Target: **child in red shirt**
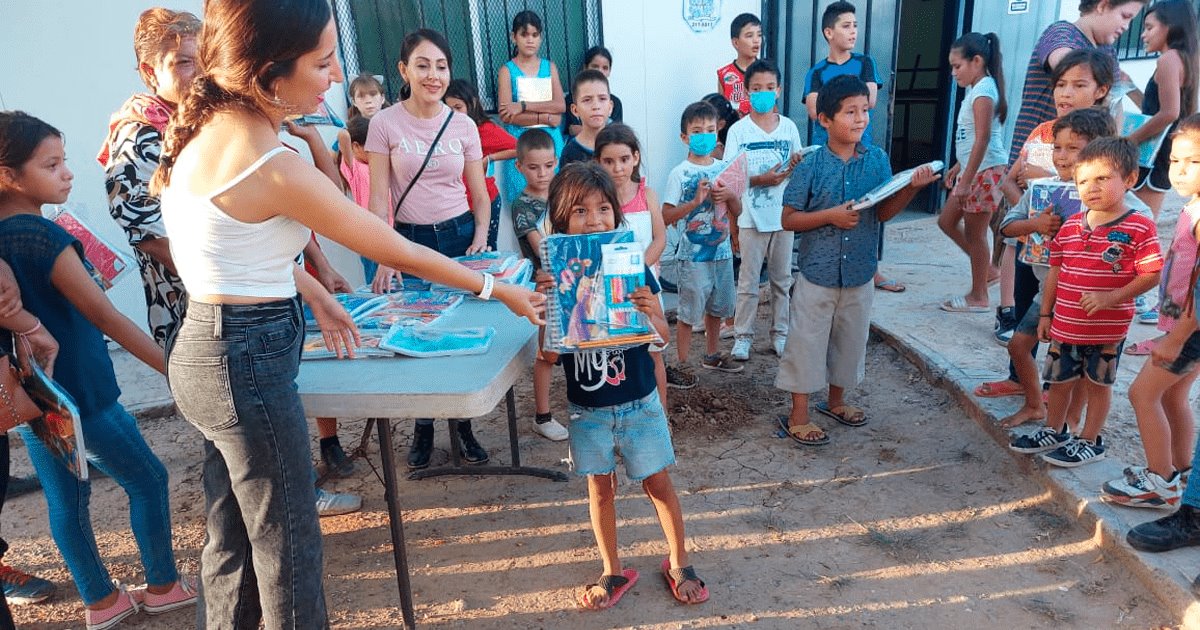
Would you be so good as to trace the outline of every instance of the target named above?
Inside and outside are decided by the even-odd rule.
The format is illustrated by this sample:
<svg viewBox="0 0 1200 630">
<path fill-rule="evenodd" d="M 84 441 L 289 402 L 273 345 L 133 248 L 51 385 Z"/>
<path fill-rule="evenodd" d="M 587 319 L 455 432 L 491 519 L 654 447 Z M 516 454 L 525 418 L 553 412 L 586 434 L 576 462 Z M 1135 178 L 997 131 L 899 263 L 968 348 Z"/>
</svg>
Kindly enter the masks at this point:
<svg viewBox="0 0 1200 630">
<path fill-rule="evenodd" d="M 731 24 L 731 42 L 737 53 L 737 59 L 717 70 L 718 90 L 742 117 L 750 113 L 750 104 L 745 84 L 745 70 L 757 59 L 761 49 L 762 39 L 762 25 L 760 19 L 753 14 L 744 13 L 735 17 Z"/>
<path fill-rule="evenodd" d="M 501 205 L 499 194 L 491 168 L 493 162 L 516 158 L 516 138 L 490 119 L 485 113 L 475 88 L 467 81 L 455 78 L 448 86 L 444 101 L 450 108 L 461 114 L 469 116 L 477 125 L 480 138 L 486 176 L 485 183 L 491 204 L 491 214 L 487 242 L 490 250 L 496 250 Z"/>
<path fill-rule="evenodd" d="M 1043 378 L 1051 384 L 1046 425 L 1031 436 L 1019 436 L 1009 447 L 1021 453 L 1043 453 L 1042 458 L 1053 466 L 1074 467 L 1105 458 L 1105 449 L 1100 433 L 1108 413 L 1122 347 L 1134 312 L 1134 298 L 1156 285 L 1163 265 L 1154 220 L 1137 214 L 1124 203 L 1125 193 L 1134 185 L 1138 172 L 1136 147 L 1124 138 L 1101 138 L 1090 143 L 1079 155 L 1074 177 L 1085 210 L 1067 219 L 1050 244 L 1050 272 L 1045 281 L 1037 335 L 1044 341 L 1050 341 Z M 1066 425 L 1066 409 L 1075 380 L 1085 376 L 1088 405 L 1083 428 L 1074 438 Z"/>
</svg>

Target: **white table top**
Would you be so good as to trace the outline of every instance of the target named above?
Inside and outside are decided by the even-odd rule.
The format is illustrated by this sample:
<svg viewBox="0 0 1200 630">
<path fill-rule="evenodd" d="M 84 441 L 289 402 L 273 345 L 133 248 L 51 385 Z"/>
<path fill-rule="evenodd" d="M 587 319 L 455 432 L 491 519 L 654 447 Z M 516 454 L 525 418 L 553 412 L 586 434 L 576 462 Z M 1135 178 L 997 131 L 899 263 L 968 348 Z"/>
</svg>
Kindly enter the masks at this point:
<svg viewBox="0 0 1200 630">
<path fill-rule="evenodd" d="M 450 327 L 491 326 L 497 330 L 487 354 L 430 358 L 384 358 L 305 360 L 301 362 L 297 384 L 307 417 L 471 418 L 489 414 L 517 380 L 528 374 L 536 353 L 536 327 L 513 314 L 500 302 L 469 299 L 435 324 Z"/>
</svg>

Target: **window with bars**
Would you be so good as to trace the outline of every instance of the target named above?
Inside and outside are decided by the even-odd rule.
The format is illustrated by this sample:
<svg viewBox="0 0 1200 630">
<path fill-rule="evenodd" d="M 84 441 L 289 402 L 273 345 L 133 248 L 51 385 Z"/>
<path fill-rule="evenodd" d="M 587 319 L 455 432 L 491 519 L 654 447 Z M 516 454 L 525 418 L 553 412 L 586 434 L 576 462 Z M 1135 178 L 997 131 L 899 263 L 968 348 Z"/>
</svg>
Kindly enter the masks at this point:
<svg viewBox="0 0 1200 630">
<path fill-rule="evenodd" d="M 512 57 L 510 29 L 513 16 L 524 10 L 533 10 L 540 15 L 545 26 L 542 54 L 557 65 L 565 89 L 582 62 L 583 54 L 590 46 L 602 44 L 600 2 L 595 0 L 333 0 L 347 76 L 352 77 L 360 73 L 381 75 L 390 101 L 394 101 L 402 84 L 397 68 L 400 45 L 406 33 L 419 28 L 432 28 L 445 35 L 450 44 L 453 61 L 452 76 L 474 82 L 486 110 L 495 111 L 496 81 L 499 68 Z"/>
<path fill-rule="evenodd" d="M 1116 44 L 1119 61 L 1129 60 L 1150 59 L 1156 57 L 1156 54 L 1146 52 L 1141 37 L 1146 12 L 1142 11 L 1132 21 L 1129 28 L 1119 39 Z M 1195 6 L 1200 13 L 1200 0 L 1196 0 Z"/>
</svg>

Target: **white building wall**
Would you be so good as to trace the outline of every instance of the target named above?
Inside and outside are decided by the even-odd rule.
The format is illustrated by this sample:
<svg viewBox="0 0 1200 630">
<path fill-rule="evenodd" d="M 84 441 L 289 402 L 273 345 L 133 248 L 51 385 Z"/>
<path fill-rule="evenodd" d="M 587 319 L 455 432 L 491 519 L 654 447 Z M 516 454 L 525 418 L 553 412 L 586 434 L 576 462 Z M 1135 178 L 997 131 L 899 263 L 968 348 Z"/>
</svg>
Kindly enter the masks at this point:
<svg viewBox="0 0 1200 630">
<path fill-rule="evenodd" d="M 612 92 L 622 99 L 624 121 L 636 131 L 643 146 L 643 172 L 652 188 L 661 193 L 670 170 L 686 158 L 686 148 L 679 136 L 679 118 L 687 105 L 716 90 L 716 70 L 733 60 L 736 54 L 730 43 L 729 32 L 731 19 L 744 12 L 759 14 L 762 2 L 754 0 L 727 0 L 720 2 L 721 18 L 713 30 L 703 33 L 694 33 L 683 20 L 683 1 L 602 0 L 604 45 L 611 50 L 614 58 L 610 82 Z"/>
<path fill-rule="evenodd" d="M 132 93 L 146 90 L 137 72 L 132 43 L 134 26 L 141 11 L 158 5 L 202 15 L 202 0 L 173 0 L 167 3 L 148 0 L 93 1 L 89 0 L 68 0 L 60 2 L 0 2 L 0 42 L 4 42 L 4 62 L 0 64 L 0 109 L 19 109 L 44 119 L 65 134 L 69 165 L 75 175 L 74 187 L 68 203 L 81 209 L 89 224 L 110 242 L 128 250 L 124 233 L 109 217 L 103 171 L 94 158 L 106 135 L 109 117 Z M 121 311 L 139 324 L 145 323 L 145 305 L 140 276 L 135 269 L 110 290 L 108 295 Z M 363 276 L 356 258 L 335 247 L 326 252 L 352 284 Z M 341 87 L 334 85 L 327 100 L 335 110 L 345 113 Z"/>
</svg>

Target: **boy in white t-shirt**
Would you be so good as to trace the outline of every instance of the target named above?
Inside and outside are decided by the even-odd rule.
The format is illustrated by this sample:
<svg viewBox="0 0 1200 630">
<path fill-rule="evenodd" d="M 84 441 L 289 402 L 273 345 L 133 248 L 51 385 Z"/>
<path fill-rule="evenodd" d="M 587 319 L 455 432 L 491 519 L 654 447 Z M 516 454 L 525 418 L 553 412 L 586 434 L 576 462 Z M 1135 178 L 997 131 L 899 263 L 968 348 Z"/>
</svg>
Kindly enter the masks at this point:
<svg viewBox="0 0 1200 630">
<path fill-rule="evenodd" d="M 745 78 L 751 110 L 749 115 L 731 126 L 726 138 L 726 160 L 734 158 L 738 152 L 746 152 L 750 184 L 742 197 L 742 212 L 738 218 L 736 243 L 740 250 L 743 271 L 738 279 L 735 313 L 735 341 L 730 357 L 739 361 L 748 361 L 754 334 L 753 328 L 759 302 L 759 273 L 765 259 L 771 290 L 771 331 L 773 348 L 777 356 L 782 356 L 789 329 L 789 292 L 792 285 L 791 262 L 794 233 L 783 229 L 781 222 L 784 192 L 793 168 L 801 159 L 801 142 L 798 129 L 794 122 L 778 113 L 776 105 L 781 90 L 779 69 L 769 60 L 757 60 L 746 70 Z"/>
</svg>

